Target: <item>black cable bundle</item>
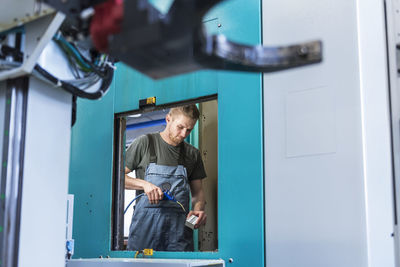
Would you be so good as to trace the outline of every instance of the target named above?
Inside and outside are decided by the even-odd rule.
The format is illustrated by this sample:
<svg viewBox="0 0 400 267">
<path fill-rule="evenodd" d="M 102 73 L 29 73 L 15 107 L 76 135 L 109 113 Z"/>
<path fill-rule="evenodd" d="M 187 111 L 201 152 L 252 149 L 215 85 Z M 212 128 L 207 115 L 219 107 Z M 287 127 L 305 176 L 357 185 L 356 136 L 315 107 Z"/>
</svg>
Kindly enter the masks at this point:
<svg viewBox="0 0 400 267">
<path fill-rule="evenodd" d="M 100 88 L 96 92 L 90 93 L 84 91 L 74 86 L 55 77 L 40 66 L 40 65 L 36 64 L 34 68 L 38 73 L 51 82 L 55 85 L 59 86 L 69 93 L 78 97 L 95 100 L 101 98 L 107 91 L 112 81 L 114 70 L 111 66 L 106 66 L 103 74 L 104 76 Z"/>
<path fill-rule="evenodd" d="M 59 79 L 48 72 L 37 63 L 34 68 L 39 74 L 52 83 L 70 93 L 74 96 L 93 100 L 101 98 L 107 91 L 112 81 L 114 70 L 111 62 L 106 60 L 101 66 L 97 66 L 81 54 L 77 47 L 73 44 L 68 42 L 60 35 L 58 38 L 54 38 L 54 40 L 66 54 L 68 60 L 74 70 L 73 74 L 78 81 L 80 78 L 78 67 L 83 68 L 82 72 L 86 72 L 84 79 L 90 73 L 95 73 L 102 81 L 98 90 L 94 92 L 88 92 L 65 81 Z M 3 57 L 11 55 L 16 62 L 22 62 L 23 54 L 19 49 L 3 45 L 0 48 L 0 57 Z"/>
</svg>

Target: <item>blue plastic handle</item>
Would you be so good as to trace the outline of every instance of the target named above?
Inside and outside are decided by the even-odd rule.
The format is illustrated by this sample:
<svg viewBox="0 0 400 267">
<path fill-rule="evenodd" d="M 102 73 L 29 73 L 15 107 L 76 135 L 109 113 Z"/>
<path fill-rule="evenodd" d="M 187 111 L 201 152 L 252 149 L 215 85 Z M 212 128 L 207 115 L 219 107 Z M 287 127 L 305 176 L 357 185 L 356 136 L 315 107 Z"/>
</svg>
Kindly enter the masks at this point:
<svg viewBox="0 0 400 267">
<path fill-rule="evenodd" d="M 164 192 L 163 190 L 164 196 L 164 200 L 170 200 L 174 202 L 178 201 L 174 198 L 174 197 L 169 190 L 165 190 Z"/>
</svg>

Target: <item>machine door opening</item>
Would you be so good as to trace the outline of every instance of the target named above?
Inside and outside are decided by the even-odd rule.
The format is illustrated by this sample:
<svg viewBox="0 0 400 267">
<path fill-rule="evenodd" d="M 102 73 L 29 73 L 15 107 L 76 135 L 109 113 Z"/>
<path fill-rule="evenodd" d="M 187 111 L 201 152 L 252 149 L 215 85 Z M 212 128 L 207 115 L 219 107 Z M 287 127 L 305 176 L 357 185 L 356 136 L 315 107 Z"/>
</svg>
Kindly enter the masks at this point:
<svg viewBox="0 0 400 267">
<path fill-rule="evenodd" d="M 171 108 L 186 105 L 189 103 L 180 103 L 166 106 L 160 106 L 150 111 L 136 110 L 122 114 L 116 114 L 115 119 L 114 171 L 112 229 L 113 227 L 112 246 L 113 250 L 127 250 L 128 240 L 133 213 L 135 212 L 135 205 L 141 197 L 147 197 L 146 195 L 140 196 L 138 190 L 125 189 L 125 163 L 127 150 L 134 140 L 139 137 L 151 133 L 158 133 L 164 131 L 166 124 L 166 116 Z M 201 181 L 205 196 L 205 212 L 207 215 L 207 220 L 206 224 L 193 231 L 193 235 L 194 251 L 216 251 L 218 247 L 217 211 L 218 173 L 218 117 L 217 113 L 218 107 L 216 96 L 212 96 L 204 100 L 191 101 L 190 104 L 195 103 L 200 112 L 200 116 L 196 124 L 190 134 L 185 141 L 199 150 L 207 177 Z M 134 178 L 138 177 L 134 169 L 128 176 Z M 137 200 L 133 201 L 137 196 Z"/>
</svg>

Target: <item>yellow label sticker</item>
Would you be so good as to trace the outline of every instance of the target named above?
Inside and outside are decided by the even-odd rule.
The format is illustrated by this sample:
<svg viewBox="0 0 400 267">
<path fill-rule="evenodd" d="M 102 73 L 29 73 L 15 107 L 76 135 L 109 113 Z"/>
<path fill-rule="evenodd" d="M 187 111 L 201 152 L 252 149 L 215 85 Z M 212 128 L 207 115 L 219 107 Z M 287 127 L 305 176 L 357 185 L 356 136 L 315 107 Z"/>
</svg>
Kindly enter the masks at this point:
<svg viewBox="0 0 400 267">
<path fill-rule="evenodd" d="M 152 256 L 153 254 L 153 249 L 144 249 L 143 252 L 145 256 Z"/>
<path fill-rule="evenodd" d="M 156 98 L 154 97 L 150 97 L 148 98 L 147 99 L 146 104 L 155 104 L 156 100 Z"/>
</svg>

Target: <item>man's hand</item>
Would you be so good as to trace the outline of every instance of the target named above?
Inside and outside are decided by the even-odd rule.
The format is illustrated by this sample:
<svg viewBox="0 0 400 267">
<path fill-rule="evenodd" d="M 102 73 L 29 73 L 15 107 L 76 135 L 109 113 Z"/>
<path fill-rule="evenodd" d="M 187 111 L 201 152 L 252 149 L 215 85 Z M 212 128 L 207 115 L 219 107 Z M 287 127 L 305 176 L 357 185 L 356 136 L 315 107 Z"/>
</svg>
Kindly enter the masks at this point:
<svg viewBox="0 0 400 267">
<path fill-rule="evenodd" d="M 163 194 L 162 189 L 149 182 L 147 182 L 143 185 L 143 189 L 147 196 L 150 203 L 151 204 L 158 204 L 160 200 L 162 200 L 164 195 Z"/>
<path fill-rule="evenodd" d="M 187 216 L 187 220 L 191 215 L 194 215 L 198 217 L 198 219 L 194 227 L 196 229 L 200 227 L 200 226 L 205 224 L 206 222 L 207 215 L 206 214 L 204 211 L 190 211 Z"/>
</svg>

